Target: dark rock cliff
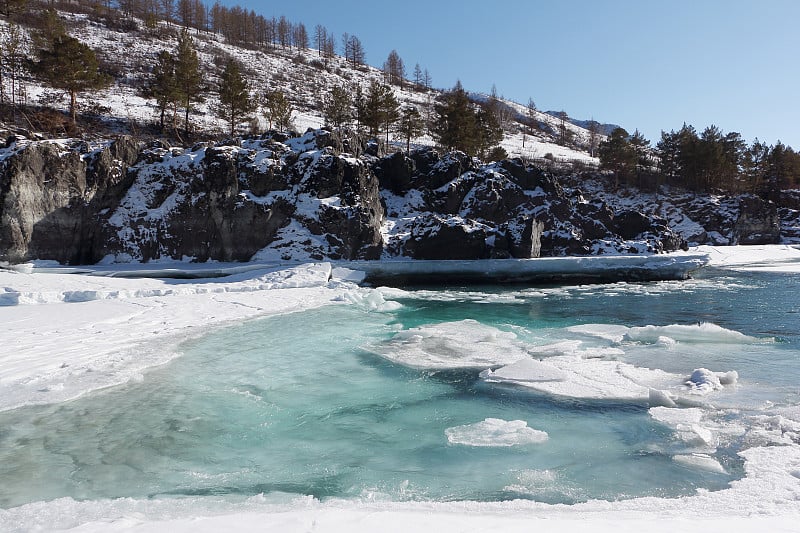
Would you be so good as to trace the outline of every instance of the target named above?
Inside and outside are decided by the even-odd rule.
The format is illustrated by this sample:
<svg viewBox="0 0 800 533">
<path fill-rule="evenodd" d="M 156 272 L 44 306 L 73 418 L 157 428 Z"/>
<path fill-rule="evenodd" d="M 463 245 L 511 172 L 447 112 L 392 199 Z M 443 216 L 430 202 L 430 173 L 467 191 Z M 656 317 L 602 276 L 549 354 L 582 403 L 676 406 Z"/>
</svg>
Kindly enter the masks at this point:
<svg viewBox="0 0 800 533">
<path fill-rule="evenodd" d="M 427 259 L 520 258 L 581 254 L 661 252 L 685 247 L 685 242 L 666 220 L 632 207 L 621 208 L 573 187 L 565 188 L 552 174 L 517 159 L 484 165 L 460 152 L 441 154 L 431 148 L 379 158 L 357 135 L 345 138 L 321 129 L 293 139 L 283 135 L 196 145 L 190 148 L 171 147 L 160 141 L 145 145 L 128 138 L 92 144 L 81 141 L 32 141 L 12 138 L 0 153 L 0 261 L 15 263 L 35 259 L 74 263 L 178 259 L 234 261 L 305 259 L 374 259 L 397 256 Z M 686 199 L 683 206 L 701 233 L 694 238 L 712 242 L 716 235 L 729 235 L 727 244 L 778 242 L 781 225 L 775 206 L 755 196 L 724 199 L 724 209 Z"/>
</svg>

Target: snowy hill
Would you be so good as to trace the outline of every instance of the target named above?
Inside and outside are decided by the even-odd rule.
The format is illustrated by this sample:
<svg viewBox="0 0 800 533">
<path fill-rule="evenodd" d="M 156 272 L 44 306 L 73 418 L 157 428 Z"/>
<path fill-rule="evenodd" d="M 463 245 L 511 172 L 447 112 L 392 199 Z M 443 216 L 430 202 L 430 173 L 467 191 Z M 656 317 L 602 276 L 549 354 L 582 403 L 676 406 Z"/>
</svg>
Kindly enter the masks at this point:
<svg viewBox="0 0 800 533">
<path fill-rule="evenodd" d="M 205 82 L 209 89 L 204 102 L 197 104 L 191 115 L 194 124 L 204 130 L 222 133 L 227 125 L 212 112 L 218 101 L 216 90 L 222 65 L 226 57 L 233 57 L 244 65 L 254 96 L 276 88 L 287 94 L 294 107 L 293 122 L 299 132 L 323 126 L 322 104 L 333 87 L 367 87 L 372 79 L 383 81 L 383 71 L 370 66 L 354 67 L 339 55 L 324 60 L 316 50 L 276 47 L 267 51 L 246 49 L 230 45 L 219 35 L 203 32 L 192 33 L 205 74 Z M 158 117 L 155 102 L 142 96 L 140 91 L 148 79 L 157 53 L 162 50 L 175 51 L 179 26 L 162 22 L 150 29 L 140 20 L 135 30 L 125 31 L 109 27 L 84 14 L 60 13 L 69 33 L 93 48 L 107 68 L 115 73 L 115 82 L 111 87 L 81 99 L 83 108 L 106 109 L 105 117 L 144 125 L 154 123 Z M 579 161 L 585 165 L 596 166 L 598 161 L 586 152 L 588 130 L 572 124 L 568 125 L 574 139 L 573 146 L 560 146 L 556 141 L 558 119 L 537 110 L 534 117 L 543 127 L 532 132 L 522 124 L 528 109 L 523 105 L 501 99 L 502 103 L 515 112 L 510 123 L 505 124 L 506 133 L 502 145 L 510 155 L 530 159 L 568 162 Z M 404 87 L 392 86 L 401 106 L 415 106 L 426 116 L 440 90 L 418 91 L 408 82 Z M 46 98 L 52 103 L 55 94 L 29 77 L 24 83 L 28 103 L 35 104 Z M 417 146 L 432 146 L 435 142 L 428 134 L 414 140 Z M 66 108 L 66 99 L 55 99 L 55 104 Z M 263 117 L 259 117 L 262 128 L 266 125 Z"/>
</svg>

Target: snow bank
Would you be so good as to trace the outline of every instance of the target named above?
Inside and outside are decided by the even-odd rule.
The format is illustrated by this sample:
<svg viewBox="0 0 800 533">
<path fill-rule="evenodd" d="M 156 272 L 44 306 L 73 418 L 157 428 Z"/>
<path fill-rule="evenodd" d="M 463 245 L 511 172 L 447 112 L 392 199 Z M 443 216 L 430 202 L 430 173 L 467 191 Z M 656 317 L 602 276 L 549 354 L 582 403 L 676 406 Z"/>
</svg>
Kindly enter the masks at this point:
<svg viewBox="0 0 800 533">
<path fill-rule="evenodd" d="M 723 246 L 719 247 L 701 246 L 691 249 L 692 253 L 707 254 L 710 266 L 740 271 L 764 271 L 794 273 L 800 273 L 800 247 L 789 245 L 765 245 L 761 246 Z"/>
<path fill-rule="evenodd" d="M 292 312 L 355 298 L 370 299 L 362 294 L 367 291 L 350 283 L 331 281 L 331 265 L 322 263 L 272 270 L 259 269 L 234 274 L 225 278 L 192 280 L 180 279 L 142 279 L 50 273 L 27 273 L 0 269 L 0 345 L 5 346 L 0 358 L 0 411 L 26 405 L 66 401 L 93 390 L 140 379 L 142 370 L 168 362 L 177 355 L 179 343 L 191 337 L 206 334 L 210 328 L 261 316 Z"/>
</svg>

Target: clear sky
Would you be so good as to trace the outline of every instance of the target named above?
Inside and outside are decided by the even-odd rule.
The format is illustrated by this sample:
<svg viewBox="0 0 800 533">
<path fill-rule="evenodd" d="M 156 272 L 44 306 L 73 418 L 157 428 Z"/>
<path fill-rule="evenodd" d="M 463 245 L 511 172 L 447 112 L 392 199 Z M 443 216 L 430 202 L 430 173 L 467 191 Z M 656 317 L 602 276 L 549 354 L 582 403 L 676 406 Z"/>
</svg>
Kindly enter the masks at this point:
<svg viewBox="0 0 800 533">
<path fill-rule="evenodd" d="M 339 37 L 344 31 L 357 36 L 364 46 L 369 64 L 380 66 L 393 48 L 399 52 L 410 76 L 416 63 L 429 70 L 435 87 L 450 88 L 459 78 L 468 91 L 489 92 L 494 84 L 501 95 L 524 104 L 532 97 L 540 110 L 564 110 L 572 117 L 620 124 L 631 132 L 637 128 L 655 144 L 662 130 L 679 129 L 685 121 L 700 130 L 713 123 L 725 131 L 739 131 L 748 142 L 756 137 L 771 144 L 779 140 L 800 150 L 800 0 L 479 0 L 402 0 L 398 1 L 314 0 L 276 2 L 269 0 L 224 0 L 229 5 L 238 4 L 269 17 L 284 15 L 293 22 L 304 22 L 310 34 L 318 23 Z"/>
</svg>

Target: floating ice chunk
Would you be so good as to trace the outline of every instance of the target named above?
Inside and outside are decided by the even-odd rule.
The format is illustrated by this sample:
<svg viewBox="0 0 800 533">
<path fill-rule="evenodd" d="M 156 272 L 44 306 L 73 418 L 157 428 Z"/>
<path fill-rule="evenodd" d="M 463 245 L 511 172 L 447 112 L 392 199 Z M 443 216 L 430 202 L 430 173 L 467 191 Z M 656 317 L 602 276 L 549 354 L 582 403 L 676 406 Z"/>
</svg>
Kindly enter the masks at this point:
<svg viewBox="0 0 800 533">
<path fill-rule="evenodd" d="M 632 327 L 624 334 L 624 340 L 636 342 L 657 343 L 660 337 L 668 337 L 676 342 L 695 343 L 715 343 L 748 344 L 759 342 L 757 338 L 745 335 L 739 332 L 723 328 L 715 324 L 709 323 L 703 323 L 696 325 L 679 325 Z"/>
<path fill-rule="evenodd" d="M 651 407 L 648 412 L 652 418 L 666 425 L 673 427 L 683 424 L 698 424 L 702 420 L 704 413 L 702 409 L 696 408 L 678 409 L 663 407 Z"/>
<path fill-rule="evenodd" d="M 725 386 L 734 385 L 738 382 L 738 372 L 734 370 L 735 371 L 731 371 L 723 373 L 717 373 L 721 385 Z"/>
<path fill-rule="evenodd" d="M 700 368 L 693 371 L 686 384 L 689 387 L 694 391 L 705 393 L 712 391 L 721 389 L 726 385 L 732 385 L 738 383 L 738 374 L 736 371 L 724 372 L 713 372 L 704 368 Z"/>
<path fill-rule="evenodd" d="M 574 340 L 576 341 L 564 341 L 547 345 L 535 346 L 529 348 L 528 351 L 531 355 L 539 357 L 548 357 L 559 356 L 569 354 L 575 354 L 579 349 L 583 343 L 580 341 Z"/>
<path fill-rule="evenodd" d="M 388 312 L 395 311 L 403 307 L 399 302 L 385 300 L 382 293 L 374 289 L 362 288 L 357 288 L 344 292 L 333 301 L 340 301 L 356 305 L 365 309 L 373 311 Z"/>
<path fill-rule="evenodd" d="M 713 372 L 704 368 L 694 370 L 686 383 L 686 385 L 695 390 L 701 392 L 706 392 L 715 390 L 719 390 L 722 386 L 719 377 Z"/>
<path fill-rule="evenodd" d="M 676 340 L 670 337 L 664 336 L 659 336 L 656 342 L 657 345 L 670 349 L 674 348 L 677 344 Z"/>
<path fill-rule="evenodd" d="M 595 337 L 607 340 L 613 343 L 618 343 L 622 341 L 629 330 L 626 326 L 606 324 L 587 324 L 583 325 L 572 326 L 567 328 L 568 332 Z"/>
<path fill-rule="evenodd" d="M 482 369 L 507 365 L 529 357 L 525 346 L 519 341 L 514 333 L 502 331 L 496 328 L 484 325 L 471 319 L 461 321 L 427 325 L 398 332 L 390 341 L 365 347 L 367 350 L 393 362 L 409 367 L 421 369 Z"/>
<path fill-rule="evenodd" d="M 663 407 L 654 407 L 649 410 L 651 418 L 675 430 L 675 436 L 682 441 L 691 446 L 715 450 L 719 444 L 719 440 L 714 431 L 710 428 L 703 424 L 706 412 L 699 408 L 678 409 Z"/>
<path fill-rule="evenodd" d="M 677 455 L 673 457 L 673 460 L 679 464 L 694 469 L 723 474 L 727 473 L 723 466 L 714 458 L 705 454 L 691 454 L 689 455 Z"/>
<path fill-rule="evenodd" d="M 677 407 L 675 402 L 667 391 L 658 390 L 650 388 L 649 393 L 649 397 L 648 402 L 650 406 L 654 407 L 658 406 L 670 408 L 673 407 Z"/>
<path fill-rule="evenodd" d="M 505 366 L 495 371 L 487 370 L 481 372 L 480 377 L 484 379 L 491 379 L 518 383 L 566 381 L 568 376 L 565 372 L 549 364 L 531 359 L 522 359 L 512 364 Z"/>
<path fill-rule="evenodd" d="M 635 367 L 626 363 L 596 359 L 586 359 L 579 356 L 560 356 L 547 359 L 545 364 L 561 371 L 565 377 L 557 381 L 525 381 L 520 379 L 520 374 L 511 370 L 512 379 L 503 379 L 508 369 L 502 368 L 494 372 L 486 372 L 481 376 L 489 383 L 507 383 L 523 386 L 551 395 L 583 399 L 631 401 L 645 403 L 649 401 L 651 389 L 666 389 L 670 387 L 679 387 L 682 382 L 680 376 L 659 370 Z"/>
<path fill-rule="evenodd" d="M 547 433 L 528 427 L 527 422 L 520 420 L 509 421 L 493 418 L 487 418 L 481 422 L 449 428 L 444 431 L 450 444 L 480 447 L 508 447 L 543 443 L 549 438 Z"/>
</svg>

